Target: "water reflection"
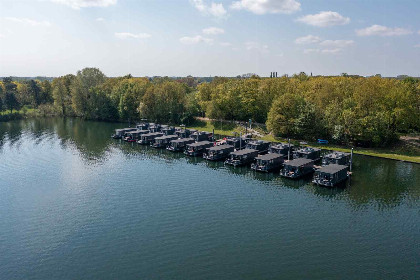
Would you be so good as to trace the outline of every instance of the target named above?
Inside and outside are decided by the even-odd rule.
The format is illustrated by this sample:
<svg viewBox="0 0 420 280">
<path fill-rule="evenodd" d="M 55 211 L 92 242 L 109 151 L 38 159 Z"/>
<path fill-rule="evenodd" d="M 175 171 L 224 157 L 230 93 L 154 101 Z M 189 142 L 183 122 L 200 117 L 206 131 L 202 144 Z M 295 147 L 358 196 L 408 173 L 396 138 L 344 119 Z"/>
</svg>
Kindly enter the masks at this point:
<svg viewBox="0 0 420 280">
<path fill-rule="evenodd" d="M 117 140 L 109 138 L 114 129 L 123 126 L 124 124 L 87 121 L 76 119 L 46 118 L 48 119 L 33 119 L 0 123 L 0 152 L 3 152 L 4 145 L 9 145 L 19 150 L 23 141 L 31 141 L 37 145 L 46 141 L 57 141 L 63 150 L 71 149 L 76 151 L 87 165 L 98 164 L 108 160 L 109 156 L 116 150 L 128 159 L 133 158 L 144 160 L 160 160 L 171 166 L 175 165 L 180 161 L 193 165 L 204 165 L 211 169 L 241 177 L 245 179 L 263 183 L 278 188 L 288 188 L 294 190 L 302 189 L 324 199 L 347 199 L 354 209 L 360 209 L 373 205 L 379 210 L 396 207 L 406 200 L 412 205 L 418 205 L 420 193 L 420 165 L 356 155 L 354 159 L 354 176 L 339 187 L 331 189 L 315 186 L 310 183 L 310 177 L 295 181 L 282 178 L 276 174 L 270 173 L 257 173 L 245 167 L 234 168 L 224 166 L 223 162 L 208 162 L 200 158 L 187 157 L 180 153 L 174 153 L 161 149 L 155 149 L 148 146 L 140 146 L 134 143 L 127 143 Z"/>
</svg>

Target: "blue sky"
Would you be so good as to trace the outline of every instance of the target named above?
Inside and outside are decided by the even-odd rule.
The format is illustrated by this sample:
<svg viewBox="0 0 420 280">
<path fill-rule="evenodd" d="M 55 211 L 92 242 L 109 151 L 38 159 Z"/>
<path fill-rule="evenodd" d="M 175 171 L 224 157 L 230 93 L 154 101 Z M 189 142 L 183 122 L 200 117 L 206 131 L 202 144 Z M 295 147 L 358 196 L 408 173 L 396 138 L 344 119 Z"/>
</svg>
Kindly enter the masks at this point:
<svg viewBox="0 0 420 280">
<path fill-rule="evenodd" d="M 420 76 L 420 4 L 418 0 L 382 1 L 370 0 L 359 1 L 273 0 L 111 0 L 0 0 L 0 76 L 33 76 L 37 75 L 56 76 L 72 73 L 85 67 L 99 67 L 107 76 L 118 76 L 130 73 L 135 76 L 187 76 L 233 76 L 246 73 L 256 73 L 265 77 L 272 71 L 277 71 L 279 75 L 296 73 L 302 71 L 316 75 L 335 75 L 345 72 L 350 74 L 369 75 L 379 73 L 385 76 L 395 76 L 401 74 Z"/>
</svg>

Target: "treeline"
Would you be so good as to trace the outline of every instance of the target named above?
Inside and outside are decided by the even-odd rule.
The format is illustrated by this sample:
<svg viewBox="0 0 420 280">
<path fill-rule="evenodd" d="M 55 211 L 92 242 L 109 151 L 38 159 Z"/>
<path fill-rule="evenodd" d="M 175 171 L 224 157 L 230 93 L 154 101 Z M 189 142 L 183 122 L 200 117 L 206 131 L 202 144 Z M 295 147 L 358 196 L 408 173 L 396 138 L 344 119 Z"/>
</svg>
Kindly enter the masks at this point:
<svg viewBox="0 0 420 280">
<path fill-rule="evenodd" d="M 213 119 L 248 121 L 266 123 L 268 130 L 277 136 L 290 137 L 309 140 L 323 138 L 338 143 L 355 143 L 379 146 L 388 145 L 397 139 L 399 133 L 418 132 L 420 125 L 420 79 L 406 78 L 402 80 L 377 77 L 309 77 L 304 72 L 290 77 L 268 78 L 260 78 L 256 76 L 249 78 L 215 78 L 210 82 L 203 82 L 190 76 L 178 79 L 162 78 L 134 78 L 130 75 L 116 78 L 108 78 L 97 68 L 85 68 L 77 73 L 55 78 L 52 82 L 31 80 L 23 82 L 14 82 L 9 78 L 4 78 L 0 88 L 0 104 L 4 109 L 17 110 L 23 105 L 41 109 L 45 112 L 57 115 L 81 117 L 85 119 L 135 121 L 144 118 L 154 121 L 176 124 L 185 123 L 192 120 L 194 116 L 206 116 Z"/>
<path fill-rule="evenodd" d="M 396 79 L 386 79 L 378 77 L 365 78 L 361 77 L 309 77 L 304 72 L 289 78 L 285 77 L 269 79 L 263 79 L 256 77 L 249 79 L 227 79 L 221 78 L 209 83 L 199 85 L 197 96 L 200 106 L 208 117 L 218 119 L 251 120 L 267 124 L 267 128 L 275 135 L 310 140 L 321 138 L 327 139 L 336 143 L 345 143 L 354 142 L 364 145 L 380 146 L 389 144 L 397 139 L 398 133 L 418 132 L 420 125 L 420 83 L 418 79 L 408 78 L 401 81 Z"/>
</svg>

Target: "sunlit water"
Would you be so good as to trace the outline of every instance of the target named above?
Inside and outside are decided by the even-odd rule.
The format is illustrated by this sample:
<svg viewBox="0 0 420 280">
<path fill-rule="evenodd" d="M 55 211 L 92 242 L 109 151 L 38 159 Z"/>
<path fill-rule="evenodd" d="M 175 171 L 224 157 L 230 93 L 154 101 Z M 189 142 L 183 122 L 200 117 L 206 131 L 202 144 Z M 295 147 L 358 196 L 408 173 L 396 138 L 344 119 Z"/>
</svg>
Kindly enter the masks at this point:
<svg viewBox="0 0 420 280">
<path fill-rule="evenodd" d="M 220 163 L 209 163 L 202 160 L 109 139 L 113 129 L 124 125 L 67 119 L 43 119 L 0 123 L 0 279 L 419 279 L 420 245 L 419 205 L 420 189 L 420 165 L 359 156 L 355 156 L 354 175 L 345 188 L 329 189 L 313 186 L 309 180 L 290 181 L 273 174 L 257 174 L 246 168 L 229 168 Z"/>
</svg>

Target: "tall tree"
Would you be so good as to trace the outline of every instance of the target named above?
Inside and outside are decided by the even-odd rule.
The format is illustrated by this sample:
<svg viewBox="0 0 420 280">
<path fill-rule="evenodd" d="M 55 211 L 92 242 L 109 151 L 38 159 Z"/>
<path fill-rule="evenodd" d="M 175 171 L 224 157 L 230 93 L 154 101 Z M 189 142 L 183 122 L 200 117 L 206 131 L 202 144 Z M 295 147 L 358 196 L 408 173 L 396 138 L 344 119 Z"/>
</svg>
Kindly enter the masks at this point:
<svg viewBox="0 0 420 280">
<path fill-rule="evenodd" d="M 17 99 L 16 94 L 17 96 L 17 85 L 13 82 L 11 77 L 3 78 L 3 82 L 5 90 L 4 102 L 6 107 L 10 110 L 10 113 L 13 113 L 13 109 L 18 110 L 20 109 L 20 104 Z"/>
</svg>

